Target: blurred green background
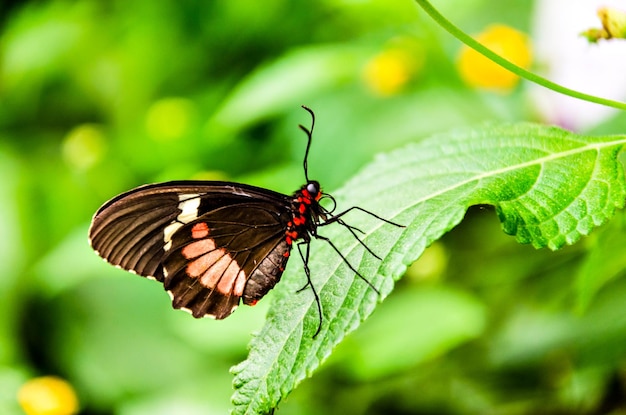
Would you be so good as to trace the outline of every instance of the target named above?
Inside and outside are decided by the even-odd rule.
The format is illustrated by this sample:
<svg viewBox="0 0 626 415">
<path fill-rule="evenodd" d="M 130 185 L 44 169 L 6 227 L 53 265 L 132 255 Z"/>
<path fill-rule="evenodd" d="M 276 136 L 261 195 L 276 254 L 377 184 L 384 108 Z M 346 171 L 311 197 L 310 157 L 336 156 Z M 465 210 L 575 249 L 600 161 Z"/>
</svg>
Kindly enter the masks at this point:
<svg viewBox="0 0 626 415">
<path fill-rule="evenodd" d="M 301 184 L 305 138 L 296 125 L 310 122 L 300 104 L 314 108 L 318 120 L 308 170 L 331 193 L 377 154 L 434 133 L 487 120 L 543 120 L 527 94 L 526 84 L 498 93 L 466 86 L 456 68 L 460 44 L 433 24 L 411 1 L 227 1 L 4 1 L 0 6 L 0 230 L 0 414 L 21 414 L 15 394 L 29 378 L 51 374 L 66 379 L 76 391 L 84 414 L 217 414 L 229 411 L 232 378 L 228 368 L 244 359 L 250 334 L 261 327 L 270 297 L 254 308 L 242 307 L 225 321 L 199 320 L 173 309 L 160 285 L 107 266 L 87 245 L 87 230 L 92 215 L 106 199 L 140 184 L 173 179 L 210 179 L 239 181 L 290 193 Z M 458 227 L 430 248 L 368 321 L 342 344 L 313 378 L 306 381 L 279 406 L 279 414 L 575 414 L 626 413 L 626 287 L 620 250 L 624 245 L 623 214 L 581 243 L 554 253 L 518 245 L 502 232 L 491 208 L 475 208 Z M 471 34 L 496 21 L 532 35 L 535 1 L 435 1 L 435 7 Z M 590 273 L 606 280 L 596 296 L 581 299 L 580 285 Z M 624 132 L 625 115 L 616 115 L 596 124 L 591 131 Z"/>
</svg>

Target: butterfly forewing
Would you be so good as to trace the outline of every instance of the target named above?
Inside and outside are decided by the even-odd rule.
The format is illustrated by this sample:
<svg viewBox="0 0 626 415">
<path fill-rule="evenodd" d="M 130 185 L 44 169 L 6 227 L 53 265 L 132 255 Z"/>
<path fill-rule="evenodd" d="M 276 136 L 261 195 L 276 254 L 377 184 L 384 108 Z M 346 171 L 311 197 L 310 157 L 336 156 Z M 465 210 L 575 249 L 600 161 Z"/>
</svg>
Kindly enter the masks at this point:
<svg viewBox="0 0 626 415">
<path fill-rule="evenodd" d="M 188 309 L 196 318 L 206 315 L 225 319 L 234 309 L 243 295 L 245 304 L 252 304 L 279 281 L 291 248 L 285 243 L 284 232 L 291 217 L 291 199 L 287 196 L 264 189 L 226 182 L 170 182 L 141 187 L 121 195 L 106 203 L 95 215 L 90 232 L 90 240 L 93 247 L 105 260 L 124 269 L 161 281 L 172 297 L 174 307 Z"/>
</svg>

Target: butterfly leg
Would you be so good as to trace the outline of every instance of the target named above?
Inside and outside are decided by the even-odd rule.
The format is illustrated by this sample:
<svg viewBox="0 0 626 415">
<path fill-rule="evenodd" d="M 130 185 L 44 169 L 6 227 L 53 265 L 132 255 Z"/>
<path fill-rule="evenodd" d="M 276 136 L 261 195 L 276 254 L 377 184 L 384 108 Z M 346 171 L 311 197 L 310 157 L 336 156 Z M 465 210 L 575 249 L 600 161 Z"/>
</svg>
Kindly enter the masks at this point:
<svg viewBox="0 0 626 415">
<path fill-rule="evenodd" d="M 373 256 L 379 260 L 383 260 L 365 244 L 356 233 L 357 230 L 361 233 L 365 233 L 364 232 L 357 228 L 347 224 L 346 222 L 341 219 L 337 219 L 336 222 L 348 229 L 348 230 L 354 237 L 359 243 L 361 245 Z M 329 222 L 325 222 L 321 224 L 319 225 L 322 226 L 328 223 Z M 318 235 L 314 235 L 315 237 L 319 237 Z"/>
<path fill-rule="evenodd" d="M 315 288 L 312 283 L 310 273 L 310 269 L 308 265 L 310 252 L 310 240 L 305 240 L 297 244 L 298 250 L 303 262 L 304 266 L 305 273 L 307 278 L 307 283 L 300 289 L 296 292 L 300 292 L 309 287 L 310 287 L 313 293 L 316 303 L 318 310 L 319 322 L 318 327 L 313 337 L 314 338 L 318 335 L 321 330 L 322 324 L 322 311 L 320 299 L 318 294 Z M 305 252 L 303 253 L 302 249 L 302 245 L 305 245 Z"/>
<path fill-rule="evenodd" d="M 336 222 L 345 227 L 354 237 L 371 255 L 380 260 L 383 260 L 379 256 L 370 249 L 360 238 L 357 234 L 357 232 L 364 234 L 362 230 L 346 223 L 341 217 L 352 210 L 359 210 L 372 216 L 380 220 L 398 227 L 406 227 L 396 223 L 385 219 L 371 212 L 357 206 L 354 206 L 334 216 L 331 212 L 333 211 L 326 211 L 325 213 L 329 215 L 329 219 L 319 224 L 318 226 L 325 226 L 332 223 Z"/>
<path fill-rule="evenodd" d="M 350 269 L 353 272 L 375 291 L 376 293 L 380 295 L 379 289 L 375 288 L 372 283 L 358 272 L 346 258 L 341 252 L 333 243 L 330 239 L 324 236 L 318 234 L 314 234 L 314 238 L 320 239 L 327 242 L 335 251 L 339 255 L 343 261 Z M 357 239 L 361 244 L 365 246 L 363 242 L 358 238 Z M 369 253 L 370 252 L 368 248 Z"/>
<path fill-rule="evenodd" d="M 358 210 L 367 214 L 377 219 L 392 225 L 399 227 L 405 227 L 405 226 L 394 222 L 377 215 L 374 213 L 363 208 L 357 206 L 353 206 L 337 214 L 333 214 L 330 218 L 321 225 L 326 225 L 334 222 L 339 220 L 343 216 L 353 210 Z"/>
</svg>

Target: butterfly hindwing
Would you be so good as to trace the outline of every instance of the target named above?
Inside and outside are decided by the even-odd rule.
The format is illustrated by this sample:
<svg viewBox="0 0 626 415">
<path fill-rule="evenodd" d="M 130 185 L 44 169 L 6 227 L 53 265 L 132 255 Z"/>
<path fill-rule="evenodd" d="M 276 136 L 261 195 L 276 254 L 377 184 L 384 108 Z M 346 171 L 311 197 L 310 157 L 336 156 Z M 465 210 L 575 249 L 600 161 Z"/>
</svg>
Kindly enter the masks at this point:
<svg viewBox="0 0 626 415">
<path fill-rule="evenodd" d="M 267 202 L 252 202 L 234 206 L 218 208 L 204 214 L 195 220 L 182 226 L 173 233 L 162 262 L 165 274 L 164 285 L 172 296 L 174 308 L 187 308 L 194 316 L 211 315 L 218 319 L 225 318 L 233 312 L 242 296 L 246 304 L 253 303 L 278 282 L 288 258 L 290 246 L 286 244 L 284 237 L 285 225 L 282 213 L 277 211 L 273 205 Z M 264 292 L 258 293 L 258 284 L 266 288 Z"/>
<path fill-rule="evenodd" d="M 284 242 L 284 233 L 290 218 L 290 197 L 261 188 L 225 182 L 203 182 L 181 181 L 144 186 L 125 193 L 106 203 L 95 215 L 90 230 L 90 242 L 99 255 L 112 264 L 141 275 L 161 281 L 172 297 L 174 307 L 188 309 L 196 318 L 205 315 L 221 318 L 228 316 L 238 304 L 242 295 L 246 304 L 252 304 L 276 284 L 288 259 L 290 246 Z M 262 284 L 262 295 L 257 286 L 262 279 L 268 279 L 270 285 Z M 252 276 L 250 287 L 245 288 Z"/>
</svg>

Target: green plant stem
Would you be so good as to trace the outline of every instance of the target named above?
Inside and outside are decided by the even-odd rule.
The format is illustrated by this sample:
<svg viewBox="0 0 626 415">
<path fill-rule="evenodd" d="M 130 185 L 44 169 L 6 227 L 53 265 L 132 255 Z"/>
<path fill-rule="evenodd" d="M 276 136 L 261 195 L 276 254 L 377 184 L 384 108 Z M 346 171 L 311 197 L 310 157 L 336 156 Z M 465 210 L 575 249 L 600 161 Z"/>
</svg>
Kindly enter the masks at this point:
<svg viewBox="0 0 626 415">
<path fill-rule="evenodd" d="M 561 86 L 516 65 L 487 48 L 457 27 L 442 15 L 426 0 L 415 0 L 418 5 L 436 22 L 447 31 L 466 45 L 472 48 L 491 60 L 515 74 L 527 80 L 559 93 L 579 99 L 623 110 L 626 110 L 626 103 L 607 99 L 587 94 Z"/>
</svg>

